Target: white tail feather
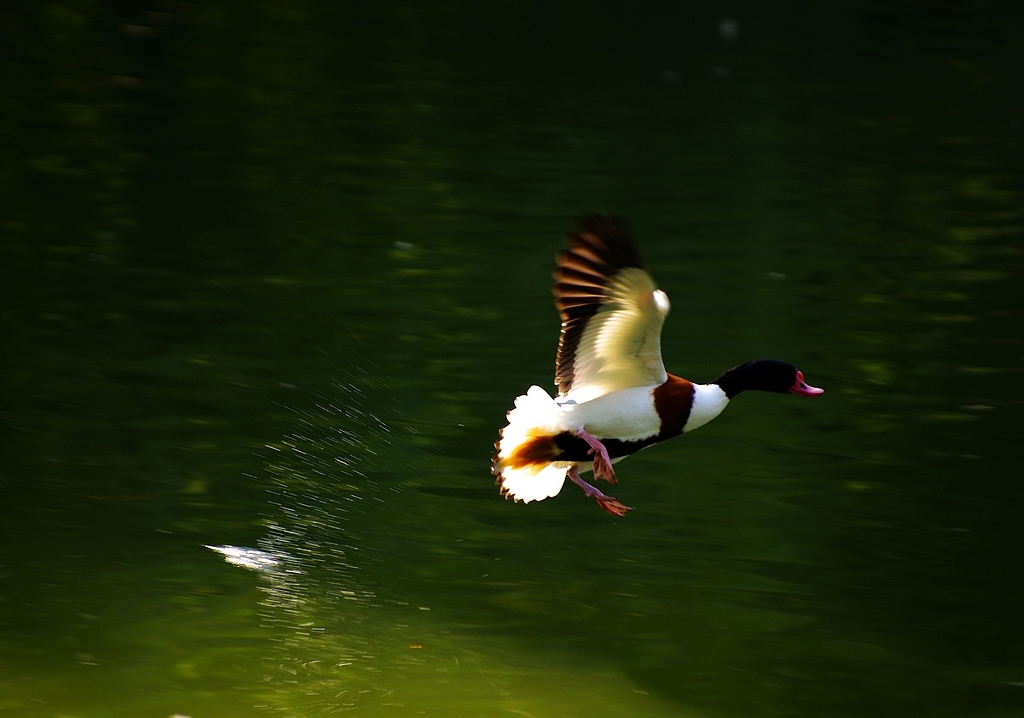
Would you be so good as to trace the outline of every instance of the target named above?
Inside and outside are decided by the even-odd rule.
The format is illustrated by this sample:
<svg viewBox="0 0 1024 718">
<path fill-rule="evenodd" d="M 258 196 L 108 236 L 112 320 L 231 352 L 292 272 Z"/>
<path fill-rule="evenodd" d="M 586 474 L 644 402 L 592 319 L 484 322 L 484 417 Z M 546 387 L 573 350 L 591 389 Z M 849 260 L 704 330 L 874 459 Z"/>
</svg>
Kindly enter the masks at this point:
<svg viewBox="0 0 1024 718">
<path fill-rule="evenodd" d="M 538 467 L 506 468 L 501 472 L 501 484 L 502 492 L 508 497 L 527 503 L 542 500 L 557 495 L 562 487 L 571 463 L 567 462 L 555 462 Z"/>
<path fill-rule="evenodd" d="M 527 393 L 516 398 L 515 407 L 507 415 L 508 425 L 502 430 L 494 463 L 503 495 L 526 502 L 541 500 L 556 495 L 561 489 L 571 462 L 532 463 L 521 466 L 510 466 L 509 461 L 517 449 L 531 440 L 544 436 L 555 436 L 563 430 L 561 424 L 562 413 L 556 402 L 540 386 L 532 386 Z"/>
</svg>

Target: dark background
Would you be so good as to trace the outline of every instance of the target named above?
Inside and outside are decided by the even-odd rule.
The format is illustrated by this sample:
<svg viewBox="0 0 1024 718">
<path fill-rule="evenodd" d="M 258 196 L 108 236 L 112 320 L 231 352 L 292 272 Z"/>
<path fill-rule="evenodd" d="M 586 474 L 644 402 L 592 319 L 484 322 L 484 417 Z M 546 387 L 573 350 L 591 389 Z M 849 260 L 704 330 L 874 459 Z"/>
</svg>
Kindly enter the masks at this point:
<svg viewBox="0 0 1024 718">
<path fill-rule="evenodd" d="M 0 17 L 0 716 L 316 715 L 352 708 L 370 715 L 427 715 L 1010 716 L 1024 711 L 1021 501 L 1024 17 L 1018 3 L 301 2 L 10 2 Z M 662 339 L 668 371 L 702 382 L 751 357 L 792 360 L 827 394 L 817 401 L 745 395 L 711 426 L 622 463 L 618 496 L 638 511 L 614 521 L 569 487 L 542 505 L 503 502 L 489 477 L 490 446 L 514 397 L 535 383 L 549 389 L 558 324 L 548 290 L 551 257 L 576 215 L 595 209 L 627 216 L 655 278 L 674 302 Z M 278 562 L 255 572 L 227 565 L 204 545 L 250 546 Z"/>
</svg>

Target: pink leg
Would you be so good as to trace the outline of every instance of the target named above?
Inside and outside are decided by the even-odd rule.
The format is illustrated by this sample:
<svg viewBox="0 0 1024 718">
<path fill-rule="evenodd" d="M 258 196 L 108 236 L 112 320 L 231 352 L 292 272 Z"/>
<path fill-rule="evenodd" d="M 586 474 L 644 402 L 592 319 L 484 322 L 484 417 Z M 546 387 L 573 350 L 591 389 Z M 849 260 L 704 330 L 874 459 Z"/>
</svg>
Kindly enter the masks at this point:
<svg viewBox="0 0 1024 718">
<path fill-rule="evenodd" d="M 609 455 L 606 448 L 599 440 L 592 436 L 582 429 L 574 430 L 575 435 L 584 440 L 590 448 L 588 454 L 595 456 L 593 462 L 594 474 L 596 479 L 602 479 L 608 481 L 614 485 L 618 483 Z"/>
<path fill-rule="evenodd" d="M 588 497 L 595 499 L 601 508 L 610 513 L 617 516 L 624 516 L 628 511 L 632 511 L 633 509 L 621 503 L 614 497 L 607 496 L 595 487 L 584 481 L 580 476 L 576 467 L 572 466 L 568 472 L 568 477 L 582 489 Z"/>
</svg>

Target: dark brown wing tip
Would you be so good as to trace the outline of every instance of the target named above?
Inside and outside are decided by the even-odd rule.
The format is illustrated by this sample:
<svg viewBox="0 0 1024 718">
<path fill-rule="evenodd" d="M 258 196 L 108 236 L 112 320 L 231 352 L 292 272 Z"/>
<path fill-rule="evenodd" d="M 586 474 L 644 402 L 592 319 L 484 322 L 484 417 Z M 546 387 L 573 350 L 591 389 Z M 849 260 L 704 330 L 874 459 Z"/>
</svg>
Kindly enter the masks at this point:
<svg viewBox="0 0 1024 718">
<path fill-rule="evenodd" d="M 595 309 L 610 278 L 622 269 L 634 267 L 645 269 L 642 259 L 624 220 L 615 217 L 591 213 L 578 218 L 576 232 L 565 235 L 566 248 L 556 254 L 556 266 L 553 272 L 555 283 L 552 290 L 563 321 L 579 314 L 571 309 L 580 305 L 588 305 Z M 584 314 L 594 313 L 585 309 Z"/>
<path fill-rule="evenodd" d="M 605 215 L 597 213 L 587 213 L 577 219 L 575 232 L 566 236 L 566 242 L 570 254 L 577 250 L 589 250 L 598 256 L 600 260 L 613 270 L 629 267 L 646 268 L 625 220 L 615 215 Z M 561 263 L 565 255 L 558 257 Z"/>
</svg>

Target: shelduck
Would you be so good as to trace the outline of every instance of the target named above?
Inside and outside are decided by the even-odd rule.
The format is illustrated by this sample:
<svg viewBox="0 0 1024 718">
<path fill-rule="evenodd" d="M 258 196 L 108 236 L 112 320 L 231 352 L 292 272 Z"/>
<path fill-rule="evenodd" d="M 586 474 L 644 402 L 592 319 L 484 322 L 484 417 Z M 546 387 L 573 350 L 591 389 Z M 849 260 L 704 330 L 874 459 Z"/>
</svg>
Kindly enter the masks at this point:
<svg viewBox="0 0 1024 718">
<path fill-rule="evenodd" d="M 576 231 L 566 237 L 567 249 L 558 254 L 553 295 L 562 320 L 554 380 L 559 393 L 553 398 L 538 385 L 517 398 L 497 441 L 492 469 L 503 496 L 528 503 L 557 495 L 567 477 L 608 512 L 621 517 L 633 509 L 581 479 L 580 473 L 592 470 L 596 478 L 618 485 L 613 464 L 642 449 L 700 427 L 717 417 L 737 394 L 747 389 L 818 397 L 824 390 L 806 384 L 803 374 L 791 364 L 773 359 L 757 359 L 738 365 L 707 384 L 697 384 L 666 372 L 661 355 L 659 334 L 671 307 L 666 293 L 656 288 L 625 225 L 614 218 L 593 214 L 579 219 Z"/>
</svg>

